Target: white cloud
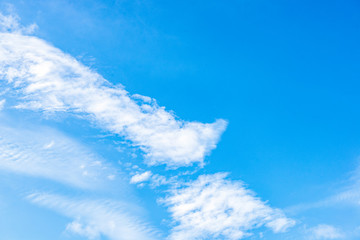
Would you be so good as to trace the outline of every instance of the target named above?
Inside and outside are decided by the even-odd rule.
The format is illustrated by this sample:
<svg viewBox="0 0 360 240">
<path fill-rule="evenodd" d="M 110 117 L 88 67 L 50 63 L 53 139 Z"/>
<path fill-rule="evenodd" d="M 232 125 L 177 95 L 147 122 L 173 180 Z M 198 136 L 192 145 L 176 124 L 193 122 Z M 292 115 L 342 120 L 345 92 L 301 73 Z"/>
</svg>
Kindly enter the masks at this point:
<svg viewBox="0 0 360 240">
<path fill-rule="evenodd" d="M 66 231 L 77 234 L 81 236 L 87 237 L 89 239 L 95 239 L 100 237 L 100 232 L 97 228 L 96 226 L 92 226 L 84 224 L 81 223 L 77 221 L 73 221 L 66 226 Z"/>
<path fill-rule="evenodd" d="M 107 180 L 107 176 L 114 171 L 106 168 L 101 158 L 74 140 L 53 129 L 37 127 L 33 130 L 10 127 L 5 127 L 4 122 L 0 129 L 0 170 L 12 171 L 16 173 L 45 178 L 83 188 L 93 188 L 97 186 L 101 186 Z"/>
<path fill-rule="evenodd" d="M 150 178 L 152 174 L 151 171 L 147 171 L 145 172 L 144 172 L 140 174 L 135 174 L 135 175 L 131 177 L 130 182 L 130 183 L 135 184 L 140 183 L 146 181 L 148 181 Z"/>
<path fill-rule="evenodd" d="M 242 183 L 225 179 L 226 174 L 222 173 L 211 175 L 202 175 L 196 180 L 190 183 L 184 188 L 173 189 L 170 195 L 161 201 L 170 208 L 169 210 L 176 224 L 171 233 L 170 239 L 174 240 L 191 239 L 206 239 L 223 238 L 235 240 L 243 238 L 250 235 L 250 230 L 263 226 L 270 228 L 276 233 L 284 231 L 295 224 L 293 220 L 286 218 L 280 210 L 271 208 L 254 195 L 254 193 L 244 187 Z"/>
<path fill-rule="evenodd" d="M 32 194 L 27 197 L 31 202 L 58 212 L 63 215 L 73 219 L 73 221 L 67 225 L 66 230 L 72 233 L 80 235 L 91 239 L 95 239 L 101 236 L 105 236 L 111 240 L 142 240 L 159 239 L 159 235 L 152 227 L 135 217 L 131 211 L 136 211 L 138 216 L 139 209 L 135 206 L 120 202 L 116 202 L 105 200 L 101 201 L 97 200 L 85 200 L 71 199 L 57 195 L 40 193 L 42 194 Z"/>
<path fill-rule="evenodd" d="M 162 175 L 158 174 L 154 174 L 150 171 L 140 172 L 136 172 L 136 175 L 134 172 L 129 174 L 133 175 L 130 180 L 131 185 L 132 184 L 137 184 L 142 187 L 146 185 L 153 189 L 160 186 L 169 185 L 179 184 L 179 177 L 178 175 L 170 177 L 168 175 L 168 178 Z M 131 168 L 137 169 L 138 167 L 139 166 L 135 165 Z"/>
<path fill-rule="evenodd" d="M 211 124 L 183 121 L 157 104 L 154 99 L 137 94 L 131 95 L 120 86 L 115 86 L 105 80 L 99 74 L 84 66 L 74 58 L 36 37 L 22 35 L 30 32 L 19 25 L 16 18 L 0 16 L 0 82 L 13 90 L 9 96 L 18 102 L 16 108 L 50 112 L 70 112 L 89 119 L 103 129 L 121 136 L 142 150 L 149 165 L 164 164 L 170 167 L 188 166 L 197 163 L 202 166 L 204 162 L 204 157 L 214 149 L 227 124 L 225 120 L 218 120 Z M 251 234 L 251 230 L 263 226 L 270 228 L 275 232 L 281 232 L 294 225 L 294 221 L 285 217 L 280 210 L 269 207 L 239 182 L 226 180 L 226 174 L 202 175 L 197 180 L 187 184 L 185 188 L 172 189 L 170 195 L 163 200 L 177 225 L 172 230 L 169 238 L 174 240 L 219 238 L 240 239 Z M 46 139 L 39 133 L 22 130 L 13 136 L 14 129 L 0 129 L 0 168 L 20 173 L 44 177 L 82 187 L 92 186 L 95 179 L 114 179 L 115 175 L 103 170 L 96 156 L 84 148 L 63 136 L 47 135 Z M 93 239 L 103 235 L 113 240 L 140 239 L 154 239 L 153 230 L 127 213 L 127 206 L 121 205 L 107 201 L 73 200 L 59 196 L 47 194 L 35 194 L 28 197 L 32 202 L 55 210 L 73 219 L 66 227 L 68 231 Z M 138 184 L 148 180 L 151 187 L 172 183 L 172 179 L 147 171 L 133 176 L 129 182 Z M 33 142 L 30 138 L 22 138 L 25 134 L 42 140 Z"/>
<path fill-rule="evenodd" d="M 310 230 L 312 238 L 315 239 L 339 239 L 343 238 L 343 235 L 341 231 L 333 226 L 324 224 L 321 224 L 315 227 Z"/>
<path fill-rule="evenodd" d="M 48 149 L 54 146 L 55 142 L 53 141 L 50 142 L 43 146 L 45 147 L 42 148 L 47 149 Z"/>
<path fill-rule="evenodd" d="M 158 174 L 154 174 L 154 176 L 153 174 L 150 180 L 150 184 L 149 184 L 151 188 L 155 188 L 160 186 L 163 185 L 169 184 L 173 182 L 174 181 L 173 178 L 168 179 L 164 176 Z"/>
<path fill-rule="evenodd" d="M 131 141 L 133 145 L 140 147 L 145 154 L 146 161 L 149 165 L 166 164 L 171 167 L 186 166 L 196 163 L 203 165 L 204 158 L 211 150 L 215 148 L 220 136 L 226 127 L 226 121 L 218 120 L 211 124 L 205 124 L 198 122 L 188 122 L 177 119 L 174 114 L 157 105 L 156 101 L 150 98 L 136 94 L 132 96 L 121 87 L 112 85 L 95 72 L 84 66 L 74 58 L 36 37 L 22 35 L 18 33 L 5 33 L 0 33 L 0 78 L 9 86 L 13 86 L 13 92 L 19 101 L 18 108 L 55 112 L 60 111 L 66 111 L 86 116 L 105 130 L 115 133 Z"/>
<path fill-rule="evenodd" d="M 3 110 L 6 100 L 5 99 L 1 99 L 3 100 L 0 100 L 0 111 Z"/>
<path fill-rule="evenodd" d="M 22 26 L 19 24 L 19 20 L 20 20 L 18 16 L 14 14 L 6 15 L 2 15 L 4 14 L 0 13 L 0 31 L 3 32 L 11 32 L 21 34 L 30 34 L 34 32 L 37 28 L 37 26 L 36 24 L 32 24 L 26 27 Z"/>
</svg>

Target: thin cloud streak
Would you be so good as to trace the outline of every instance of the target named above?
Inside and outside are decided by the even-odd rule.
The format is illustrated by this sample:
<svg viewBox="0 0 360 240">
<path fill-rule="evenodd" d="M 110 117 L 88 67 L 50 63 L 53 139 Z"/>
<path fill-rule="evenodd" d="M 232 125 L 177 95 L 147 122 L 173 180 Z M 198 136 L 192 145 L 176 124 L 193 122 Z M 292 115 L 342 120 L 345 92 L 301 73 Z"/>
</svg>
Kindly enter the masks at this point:
<svg viewBox="0 0 360 240">
<path fill-rule="evenodd" d="M 89 239 L 95 239 L 104 236 L 111 240 L 151 240 L 160 239 L 159 233 L 152 227 L 148 224 L 142 221 L 130 211 L 135 211 L 138 217 L 140 209 L 135 206 L 128 203 L 110 201 L 108 200 L 98 200 L 72 199 L 59 195 L 43 193 L 35 193 L 28 196 L 27 199 L 34 204 L 51 209 L 74 220 L 65 227 L 68 232 L 86 237 Z"/>
<path fill-rule="evenodd" d="M 3 110 L 3 109 L 5 105 L 6 101 L 7 100 L 4 99 L 0 100 L 0 111 Z"/>
<path fill-rule="evenodd" d="M 344 187 L 335 190 L 335 193 L 318 201 L 311 202 L 307 203 L 303 203 L 291 206 L 286 208 L 285 211 L 294 214 L 301 212 L 306 211 L 313 209 L 320 208 L 334 207 L 334 206 L 338 207 L 342 205 L 360 207 L 360 190 L 359 192 L 360 183 L 359 179 L 360 173 L 359 166 L 355 171 L 351 173 L 353 175 L 346 181 L 347 185 Z"/>
<path fill-rule="evenodd" d="M 99 187 L 105 184 L 108 180 L 107 176 L 112 175 L 114 171 L 108 168 L 102 159 L 94 153 L 74 140 L 53 129 L 49 128 L 36 127 L 36 130 L 16 128 L 2 125 L 0 128 L 0 170 L 9 171 L 20 174 L 44 178 L 67 184 L 71 186 L 90 189 Z"/>
</svg>

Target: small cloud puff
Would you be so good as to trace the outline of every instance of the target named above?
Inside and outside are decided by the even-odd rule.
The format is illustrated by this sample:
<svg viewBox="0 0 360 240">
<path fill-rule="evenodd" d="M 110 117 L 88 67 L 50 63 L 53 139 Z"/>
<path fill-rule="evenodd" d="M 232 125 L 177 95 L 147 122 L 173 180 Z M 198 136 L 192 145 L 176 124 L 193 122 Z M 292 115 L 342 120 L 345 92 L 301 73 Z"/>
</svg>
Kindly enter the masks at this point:
<svg viewBox="0 0 360 240">
<path fill-rule="evenodd" d="M 45 149 L 49 149 L 53 147 L 55 143 L 56 142 L 52 141 L 47 144 L 45 144 L 43 148 Z"/>
<path fill-rule="evenodd" d="M 152 174 L 151 171 L 146 171 L 146 172 L 139 174 L 134 175 L 130 180 L 130 183 L 135 184 L 147 181 L 149 180 Z"/>
</svg>

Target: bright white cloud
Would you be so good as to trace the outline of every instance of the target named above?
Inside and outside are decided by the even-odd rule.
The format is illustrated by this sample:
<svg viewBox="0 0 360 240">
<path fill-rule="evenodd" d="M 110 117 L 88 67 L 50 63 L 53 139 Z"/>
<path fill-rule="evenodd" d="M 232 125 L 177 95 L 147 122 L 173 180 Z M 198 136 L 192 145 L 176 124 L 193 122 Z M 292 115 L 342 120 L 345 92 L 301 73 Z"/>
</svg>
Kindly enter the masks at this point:
<svg viewBox="0 0 360 240">
<path fill-rule="evenodd" d="M 265 226 L 271 229 L 275 232 L 282 232 L 296 223 L 293 220 L 286 218 L 280 210 L 271 208 L 254 195 L 254 193 L 244 187 L 241 182 L 231 181 L 226 179 L 227 174 L 221 173 L 211 175 L 203 175 L 183 188 L 173 189 L 168 197 L 161 201 L 170 208 L 169 210 L 176 224 L 169 238 L 172 240 L 193 239 L 213 239 L 222 238 L 235 240 L 243 238 L 250 235 L 250 230 L 258 227 Z"/>
<path fill-rule="evenodd" d="M 28 198 L 31 202 L 58 212 L 63 215 L 73 219 L 73 221 L 67 225 L 66 230 L 72 233 L 77 234 L 92 239 L 96 239 L 102 236 L 104 236 L 111 240 L 142 240 L 159 239 L 159 235 L 152 227 L 135 217 L 131 211 L 135 211 L 137 217 L 140 211 L 137 207 L 127 203 L 108 201 L 70 199 L 59 195 L 47 194 L 42 193 L 29 195 Z"/>
<path fill-rule="evenodd" d="M 139 186 L 144 186 L 146 181 L 152 189 L 160 186 L 163 185 L 173 184 L 176 180 L 174 179 L 178 177 L 177 176 L 173 177 L 171 177 L 168 179 L 164 176 L 158 174 L 154 174 L 150 171 L 145 171 L 147 172 L 137 173 L 131 177 L 130 182 L 130 183 L 135 184 L 139 184 Z"/>
<path fill-rule="evenodd" d="M 321 224 L 315 227 L 310 230 L 311 234 L 311 237 L 314 239 L 340 239 L 344 237 L 341 231 L 333 226 L 324 224 Z"/>
<path fill-rule="evenodd" d="M 102 185 L 107 180 L 107 176 L 114 172 L 105 166 L 102 159 L 82 145 L 70 138 L 52 129 L 36 127 L 36 130 L 16 128 L 2 125 L 0 128 L 0 170 L 4 170 L 32 176 L 41 177 L 84 188 L 91 188 Z"/>
<path fill-rule="evenodd" d="M 151 171 L 145 171 L 147 172 L 139 173 L 140 174 L 135 174 L 135 175 L 131 177 L 130 182 L 130 183 L 134 184 L 141 183 L 141 182 L 148 181 L 150 178 L 152 174 Z"/>
<path fill-rule="evenodd" d="M 25 36 L 16 31 L 0 33 L 0 77 L 7 86 L 12 86 L 14 95 L 19 101 L 18 108 L 55 112 L 64 111 L 85 115 L 104 129 L 117 134 L 131 141 L 133 145 L 140 147 L 145 154 L 146 161 L 149 165 L 166 164 L 171 167 L 186 166 L 196 163 L 203 165 L 204 158 L 211 150 L 215 148 L 220 136 L 226 127 L 226 121 L 218 120 L 210 125 L 197 122 L 188 122 L 177 119 L 174 114 L 157 105 L 154 99 L 136 94 L 132 96 L 120 86 L 113 86 L 98 74 L 81 64 L 74 58 L 62 52 L 39 38 L 31 36 Z M 6 26 L 6 20 L 2 25 Z"/>
</svg>

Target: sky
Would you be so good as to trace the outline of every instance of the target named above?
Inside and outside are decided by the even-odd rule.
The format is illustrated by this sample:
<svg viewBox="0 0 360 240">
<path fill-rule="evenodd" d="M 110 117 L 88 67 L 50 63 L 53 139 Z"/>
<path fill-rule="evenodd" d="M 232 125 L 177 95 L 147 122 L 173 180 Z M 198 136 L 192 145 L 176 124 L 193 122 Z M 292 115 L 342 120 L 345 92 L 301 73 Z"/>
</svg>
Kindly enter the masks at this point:
<svg viewBox="0 0 360 240">
<path fill-rule="evenodd" d="M 258 239 L 281 240 L 360 239 L 360 108 L 359 81 L 360 47 L 360 6 L 358 1 L 286 1 L 236 0 L 224 1 L 58 0 L 46 1 L 0 0 L 0 238 L 10 240 L 111 240 Z"/>
</svg>

